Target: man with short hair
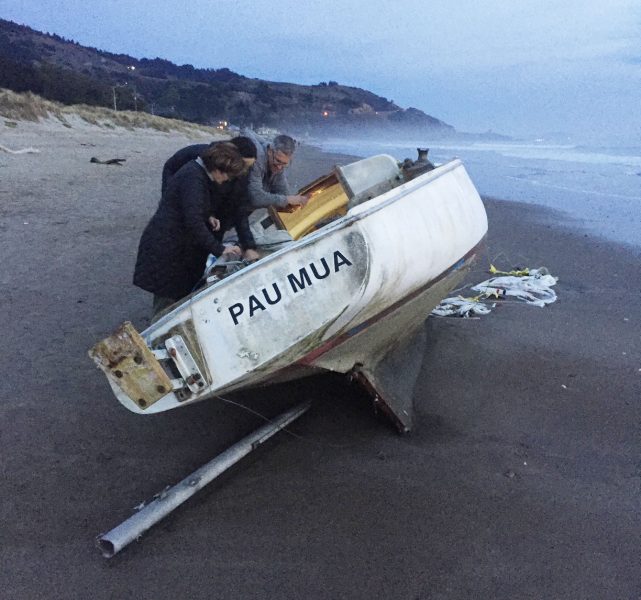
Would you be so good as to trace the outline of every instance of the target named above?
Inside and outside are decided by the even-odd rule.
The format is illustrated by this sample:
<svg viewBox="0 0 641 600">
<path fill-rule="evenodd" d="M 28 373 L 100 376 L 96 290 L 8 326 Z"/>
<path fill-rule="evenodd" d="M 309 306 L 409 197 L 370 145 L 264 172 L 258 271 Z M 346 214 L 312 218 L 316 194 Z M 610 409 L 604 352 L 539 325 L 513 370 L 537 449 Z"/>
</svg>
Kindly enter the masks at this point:
<svg viewBox="0 0 641 600">
<path fill-rule="evenodd" d="M 243 134 L 253 140 L 257 148 L 257 155 L 256 160 L 249 172 L 248 190 L 251 207 L 255 209 L 273 206 L 277 208 L 284 208 L 288 206 L 304 206 L 309 199 L 307 195 L 291 194 L 285 171 L 291 160 L 295 149 L 296 143 L 294 139 L 286 135 L 277 135 L 272 142 L 268 143 L 256 136 L 253 132 L 246 130 Z"/>
</svg>

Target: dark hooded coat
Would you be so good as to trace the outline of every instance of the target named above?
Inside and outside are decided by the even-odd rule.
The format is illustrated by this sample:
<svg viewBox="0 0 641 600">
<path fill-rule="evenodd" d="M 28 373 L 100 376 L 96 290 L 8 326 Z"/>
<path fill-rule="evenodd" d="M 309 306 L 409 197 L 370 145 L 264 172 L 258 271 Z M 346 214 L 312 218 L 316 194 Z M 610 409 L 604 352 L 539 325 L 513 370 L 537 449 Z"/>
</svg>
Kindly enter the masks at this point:
<svg viewBox="0 0 641 600">
<path fill-rule="evenodd" d="M 191 293 L 203 274 L 207 257 L 210 253 L 219 257 L 224 249 L 222 238 L 225 230 L 236 226 L 240 244 L 243 250 L 256 247 L 247 221 L 248 208 L 245 199 L 235 194 L 223 194 L 221 188 L 212 182 L 204 167 L 194 160 L 182 167 L 171 179 L 155 213 L 143 232 L 139 245 L 133 281 L 135 285 L 158 296 L 177 300 Z M 209 216 L 216 216 L 221 222 L 221 229 L 214 233 L 208 223 Z"/>
<path fill-rule="evenodd" d="M 195 144 L 183 148 L 179 150 L 166 161 L 163 167 L 162 175 L 161 194 L 164 194 L 167 188 L 169 181 L 173 176 L 176 173 L 186 164 L 200 156 L 201 153 L 209 148 L 211 144 Z"/>
</svg>

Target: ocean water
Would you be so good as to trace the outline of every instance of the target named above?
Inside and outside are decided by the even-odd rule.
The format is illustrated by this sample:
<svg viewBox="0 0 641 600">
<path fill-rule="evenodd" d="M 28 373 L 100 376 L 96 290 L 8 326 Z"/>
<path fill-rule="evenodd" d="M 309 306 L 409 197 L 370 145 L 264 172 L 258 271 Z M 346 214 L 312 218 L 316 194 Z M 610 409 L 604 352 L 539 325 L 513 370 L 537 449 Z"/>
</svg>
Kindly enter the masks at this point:
<svg viewBox="0 0 641 600">
<path fill-rule="evenodd" d="M 430 147 L 429 158 L 433 163 L 442 163 L 456 157 L 461 159 L 481 195 L 512 201 L 536 204 L 558 210 L 560 223 L 618 242 L 641 247 L 641 147 L 592 147 L 569 144 L 547 143 L 541 140 L 505 142 L 444 142 L 372 140 L 343 140 L 338 138 L 309 141 L 326 151 L 366 156 L 385 152 L 400 160 L 417 157 L 416 147 Z"/>
</svg>

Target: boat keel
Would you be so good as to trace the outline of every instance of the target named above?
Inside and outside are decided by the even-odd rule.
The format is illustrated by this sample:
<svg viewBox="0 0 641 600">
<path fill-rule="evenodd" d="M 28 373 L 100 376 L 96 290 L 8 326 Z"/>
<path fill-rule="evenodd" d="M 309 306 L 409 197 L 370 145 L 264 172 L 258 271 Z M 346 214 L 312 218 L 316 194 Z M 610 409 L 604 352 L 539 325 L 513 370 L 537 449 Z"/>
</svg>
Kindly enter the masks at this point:
<svg viewBox="0 0 641 600">
<path fill-rule="evenodd" d="M 380 411 L 393 422 L 400 433 L 406 433 L 411 430 L 413 423 L 414 402 L 413 398 L 416 380 L 423 362 L 426 333 L 423 323 L 415 332 L 386 354 L 379 362 L 372 366 L 360 364 L 356 365 L 351 374 L 352 378 L 364 387 L 373 399 L 375 410 Z"/>
</svg>

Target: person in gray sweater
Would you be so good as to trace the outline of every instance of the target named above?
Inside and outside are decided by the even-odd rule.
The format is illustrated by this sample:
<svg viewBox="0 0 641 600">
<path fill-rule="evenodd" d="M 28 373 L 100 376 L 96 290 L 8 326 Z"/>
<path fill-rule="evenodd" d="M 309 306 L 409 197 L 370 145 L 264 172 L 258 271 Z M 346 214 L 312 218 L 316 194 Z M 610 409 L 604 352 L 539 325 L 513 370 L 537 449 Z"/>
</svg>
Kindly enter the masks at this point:
<svg viewBox="0 0 641 600">
<path fill-rule="evenodd" d="M 260 138 L 250 130 L 244 130 L 243 135 L 253 140 L 257 148 L 257 155 L 256 160 L 249 172 L 248 189 L 250 204 L 253 209 L 270 207 L 283 208 L 290 206 L 304 206 L 310 198 L 306 195 L 291 194 L 285 171 L 291 160 L 296 146 L 294 139 L 286 135 L 279 135 L 270 143 Z"/>
</svg>

